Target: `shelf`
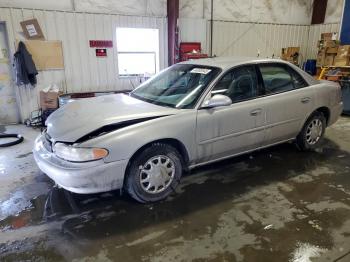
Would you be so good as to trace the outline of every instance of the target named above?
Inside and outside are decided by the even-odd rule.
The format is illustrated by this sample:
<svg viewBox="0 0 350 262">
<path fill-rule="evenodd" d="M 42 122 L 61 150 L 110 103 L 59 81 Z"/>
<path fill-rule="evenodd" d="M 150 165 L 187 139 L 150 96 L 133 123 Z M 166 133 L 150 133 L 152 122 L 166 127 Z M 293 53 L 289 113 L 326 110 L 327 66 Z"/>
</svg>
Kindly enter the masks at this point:
<svg viewBox="0 0 350 262">
<path fill-rule="evenodd" d="M 341 68 L 350 69 L 350 66 L 324 66 L 322 67 L 319 68 Z"/>
</svg>

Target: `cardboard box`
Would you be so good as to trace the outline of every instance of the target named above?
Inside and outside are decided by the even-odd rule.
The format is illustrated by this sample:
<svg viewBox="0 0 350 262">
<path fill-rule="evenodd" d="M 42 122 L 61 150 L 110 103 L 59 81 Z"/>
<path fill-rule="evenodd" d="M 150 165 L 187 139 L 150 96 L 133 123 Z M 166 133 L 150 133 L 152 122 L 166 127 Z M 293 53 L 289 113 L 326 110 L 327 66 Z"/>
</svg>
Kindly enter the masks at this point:
<svg viewBox="0 0 350 262">
<path fill-rule="evenodd" d="M 58 107 L 58 97 L 62 94 L 64 93 L 60 92 L 54 92 L 50 91 L 46 92 L 44 91 L 40 91 L 40 106 L 42 110 L 51 109 L 57 109 Z"/>
<path fill-rule="evenodd" d="M 342 57 L 336 56 L 334 60 L 334 66 L 349 66 L 350 64 L 350 57 L 348 56 Z"/>
<path fill-rule="evenodd" d="M 298 64 L 298 59 L 299 55 L 300 47 L 288 47 L 286 48 L 282 48 L 281 59 L 285 60 L 286 61 L 290 62 L 294 64 Z"/>
<path fill-rule="evenodd" d="M 319 50 L 317 57 L 316 64 L 316 65 L 320 67 L 321 66 L 323 66 L 325 61 L 326 53 L 324 49 L 323 49 Z"/>
<path fill-rule="evenodd" d="M 322 33 L 321 36 L 321 40 L 332 40 L 333 33 Z"/>
<path fill-rule="evenodd" d="M 337 56 L 342 57 L 350 56 L 350 45 L 340 45 L 338 48 Z"/>
<path fill-rule="evenodd" d="M 327 54 L 324 61 L 324 66 L 332 66 L 334 62 L 335 55 L 331 54 Z"/>
<path fill-rule="evenodd" d="M 27 20 L 20 22 L 23 32 L 26 38 L 32 40 L 45 40 L 43 33 L 38 22 L 36 18 L 32 18 L 34 19 Z"/>
<path fill-rule="evenodd" d="M 334 55 L 338 53 L 338 47 L 330 47 L 326 48 L 326 53 L 329 54 L 334 54 Z"/>
<path fill-rule="evenodd" d="M 329 48 L 338 47 L 339 44 L 338 41 L 334 40 L 326 40 L 324 41 L 323 42 L 323 47 L 325 48 Z"/>
<path fill-rule="evenodd" d="M 296 55 L 294 54 L 299 54 L 300 48 L 301 47 L 288 47 L 286 48 L 282 48 L 282 58 L 283 56 L 288 57 L 290 57 Z"/>
<path fill-rule="evenodd" d="M 339 43 L 338 41 L 334 40 L 319 40 L 317 46 L 319 49 L 324 48 L 330 47 L 328 48 L 338 47 Z"/>
</svg>

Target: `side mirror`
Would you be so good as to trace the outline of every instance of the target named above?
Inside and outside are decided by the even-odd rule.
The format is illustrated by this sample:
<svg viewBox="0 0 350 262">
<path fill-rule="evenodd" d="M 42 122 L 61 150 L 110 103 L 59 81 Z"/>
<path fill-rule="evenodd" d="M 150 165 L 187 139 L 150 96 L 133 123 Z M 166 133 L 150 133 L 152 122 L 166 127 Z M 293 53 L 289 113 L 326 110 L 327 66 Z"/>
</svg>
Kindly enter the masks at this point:
<svg viewBox="0 0 350 262">
<path fill-rule="evenodd" d="M 232 100 L 227 96 L 219 94 L 214 95 L 214 96 L 207 100 L 203 103 L 201 108 L 212 108 L 222 106 L 228 106 L 232 104 Z"/>
</svg>

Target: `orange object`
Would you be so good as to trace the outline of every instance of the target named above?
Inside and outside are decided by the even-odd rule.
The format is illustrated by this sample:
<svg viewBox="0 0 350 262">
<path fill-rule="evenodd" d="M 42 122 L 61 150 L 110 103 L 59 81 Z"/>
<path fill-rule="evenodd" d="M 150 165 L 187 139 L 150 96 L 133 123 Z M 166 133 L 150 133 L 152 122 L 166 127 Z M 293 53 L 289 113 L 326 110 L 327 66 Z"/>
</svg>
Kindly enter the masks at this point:
<svg viewBox="0 0 350 262">
<path fill-rule="evenodd" d="M 322 80 L 326 72 L 329 68 L 330 67 L 322 67 L 321 72 L 318 78 L 318 80 Z"/>
<path fill-rule="evenodd" d="M 108 155 L 108 151 L 106 149 L 98 148 L 94 148 L 93 150 L 93 154 L 95 159 L 99 159 L 107 156 Z"/>
<path fill-rule="evenodd" d="M 336 75 L 332 76 L 327 76 L 326 77 L 325 76 L 326 80 L 333 81 L 339 81 L 341 77 L 342 76 Z"/>
</svg>

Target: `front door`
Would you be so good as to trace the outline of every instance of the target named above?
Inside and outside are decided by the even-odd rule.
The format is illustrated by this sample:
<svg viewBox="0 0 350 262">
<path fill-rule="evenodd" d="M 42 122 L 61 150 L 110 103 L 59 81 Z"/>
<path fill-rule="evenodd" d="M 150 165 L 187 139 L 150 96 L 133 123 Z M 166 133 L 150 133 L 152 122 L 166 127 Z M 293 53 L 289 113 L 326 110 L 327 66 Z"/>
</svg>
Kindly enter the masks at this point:
<svg viewBox="0 0 350 262">
<path fill-rule="evenodd" d="M 19 114 L 15 96 L 15 91 L 13 86 L 11 83 L 11 72 L 10 51 L 9 53 L 7 34 L 5 23 L 0 22 L 0 124 L 4 124 L 17 123 L 19 122 Z"/>
<path fill-rule="evenodd" d="M 260 146 L 264 138 L 264 131 L 266 112 L 263 99 L 259 98 L 259 94 L 258 81 L 256 73 L 255 66 L 242 66 L 228 71 L 218 82 L 212 90 L 210 96 L 217 94 L 222 94 L 231 98 L 232 104 L 229 106 L 218 107 L 209 109 L 198 109 L 197 122 L 196 136 L 198 148 L 198 162 L 201 163 L 218 159 L 248 151 Z"/>
</svg>

